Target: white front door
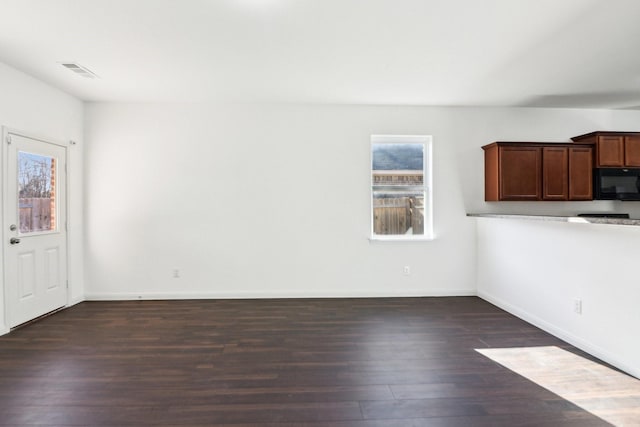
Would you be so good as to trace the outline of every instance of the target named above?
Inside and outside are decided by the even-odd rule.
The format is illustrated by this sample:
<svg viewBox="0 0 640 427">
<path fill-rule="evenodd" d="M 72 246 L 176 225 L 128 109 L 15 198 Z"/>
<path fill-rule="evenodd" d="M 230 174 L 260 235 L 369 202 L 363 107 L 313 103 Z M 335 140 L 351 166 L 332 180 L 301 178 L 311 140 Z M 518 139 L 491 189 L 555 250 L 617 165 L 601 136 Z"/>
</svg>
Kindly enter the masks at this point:
<svg viewBox="0 0 640 427">
<path fill-rule="evenodd" d="M 4 244 L 5 300 L 8 326 L 13 327 L 64 306 L 67 302 L 67 280 L 66 183 L 66 147 L 9 132 L 5 134 L 4 172 Z"/>
</svg>

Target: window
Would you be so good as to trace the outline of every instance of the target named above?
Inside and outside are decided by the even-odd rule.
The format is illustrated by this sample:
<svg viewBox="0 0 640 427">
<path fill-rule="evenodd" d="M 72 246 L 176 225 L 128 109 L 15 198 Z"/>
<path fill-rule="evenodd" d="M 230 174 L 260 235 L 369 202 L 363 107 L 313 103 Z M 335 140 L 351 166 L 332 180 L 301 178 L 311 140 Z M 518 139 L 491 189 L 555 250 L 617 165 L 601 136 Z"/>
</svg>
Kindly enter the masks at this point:
<svg viewBox="0 0 640 427">
<path fill-rule="evenodd" d="M 56 231 L 56 158 L 19 151 L 18 156 L 19 227 L 20 233 Z"/>
<path fill-rule="evenodd" d="M 373 135 L 371 141 L 371 238 L 375 240 L 432 240 L 431 163 L 431 136 L 399 136 Z"/>
</svg>

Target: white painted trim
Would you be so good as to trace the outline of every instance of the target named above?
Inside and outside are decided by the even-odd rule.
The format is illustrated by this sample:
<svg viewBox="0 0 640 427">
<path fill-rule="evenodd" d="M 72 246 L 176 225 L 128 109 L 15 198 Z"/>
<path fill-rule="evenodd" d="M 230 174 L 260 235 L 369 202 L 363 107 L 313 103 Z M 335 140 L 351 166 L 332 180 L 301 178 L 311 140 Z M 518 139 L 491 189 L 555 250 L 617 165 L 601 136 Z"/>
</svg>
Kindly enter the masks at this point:
<svg viewBox="0 0 640 427">
<path fill-rule="evenodd" d="M 9 130 L 6 126 L 2 126 L 2 137 L 0 151 L 0 163 L 2 170 L 0 174 L 0 225 L 2 229 L 0 236 L 3 242 L 0 246 L 0 260 L 2 267 L 2 271 L 0 278 L 2 288 L 0 290 L 2 294 L 2 307 L 0 308 L 2 315 L 0 318 L 1 323 L 0 328 L 0 333 L 5 334 L 11 330 L 8 327 L 7 298 L 5 262 L 5 243 L 8 237 L 8 233 L 5 227 L 5 200 L 7 192 L 6 183 L 6 168 L 5 161 L 6 153 L 8 149 L 6 139 L 9 134 Z"/>
<path fill-rule="evenodd" d="M 406 236 L 402 235 L 376 235 L 368 237 L 369 242 L 420 242 L 431 241 L 435 240 L 435 236 L 413 235 Z"/>
<path fill-rule="evenodd" d="M 36 140 L 42 142 L 66 148 L 69 146 L 68 142 L 61 141 L 55 138 L 50 138 L 45 136 L 32 133 L 9 127 L 4 127 L 5 131 L 7 135 L 12 134 L 10 135 L 15 135 L 30 139 Z"/>
<path fill-rule="evenodd" d="M 84 298 L 77 298 L 72 300 L 64 307 L 60 311 L 65 310 L 75 305 L 85 301 Z M 0 336 L 8 334 L 11 330 L 12 329 L 3 326 L 0 330 Z"/>
<path fill-rule="evenodd" d="M 77 298 L 70 298 L 65 308 L 66 309 L 85 301 L 85 298 L 83 297 L 79 297 Z"/>
<path fill-rule="evenodd" d="M 551 334 L 596 357 L 640 379 L 640 371 L 639 371 L 619 360 L 615 355 L 596 345 L 572 334 L 522 309 L 493 296 L 485 292 L 478 290 L 479 297 L 517 317 Z"/>
<path fill-rule="evenodd" d="M 471 289 L 460 289 L 456 290 L 446 289 L 435 289 L 424 292 L 370 293 L 333 293 L 329 294 L 315 293 L 262 293 L 252 292 L 240 293 L 236 292 L 232 293 L 228 292 L 196 292 L 190 293 L 164 292 L 152 293 L 154 292 L 136 293 L 88 293 L 84 296 L 86 301 L 117 300 L 173 300 L 196 299 L 282 299 L 303 298 L 307 299 L 322 298 L 372 298 L 395 297 L 395 298 L 430 297 L 477 296 L 476 291 Z"/>
<path fill-rule="evenodd" d="M 71 186 L 70 179 L 71 174 L 70 172 L 72 168 L 70 163 L 70 147 L 72 146 L 71 141 L 69 141 L 65 146 L 65 170 L 63 171 L 65 175 L 65 197 L 66 201 L 65 212 L 65 225 L 64 223 L 66 240 L 66 281 L 67 303 L 67 307 L 73 306 L 71 297 L 73 285 L 70 281 L 71 259 L 70 260 L 71 248 L 71 194 L 70 190 Z"/>
</svg>

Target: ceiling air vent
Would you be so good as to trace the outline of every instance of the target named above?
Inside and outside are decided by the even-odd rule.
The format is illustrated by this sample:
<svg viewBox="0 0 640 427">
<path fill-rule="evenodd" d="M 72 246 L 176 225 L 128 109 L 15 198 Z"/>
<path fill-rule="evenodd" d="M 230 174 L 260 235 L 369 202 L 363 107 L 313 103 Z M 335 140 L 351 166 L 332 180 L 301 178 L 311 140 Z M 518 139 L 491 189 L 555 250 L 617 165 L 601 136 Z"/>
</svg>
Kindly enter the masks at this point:
<svg viewBox="0 0 640 427">
<path fill-rule="evenodd" d="M 98 78 L 98 76 L 87 68 L 76 63 L 61 63 L 62 66 L 83 77 L 88 78 Z"/>
</svg>

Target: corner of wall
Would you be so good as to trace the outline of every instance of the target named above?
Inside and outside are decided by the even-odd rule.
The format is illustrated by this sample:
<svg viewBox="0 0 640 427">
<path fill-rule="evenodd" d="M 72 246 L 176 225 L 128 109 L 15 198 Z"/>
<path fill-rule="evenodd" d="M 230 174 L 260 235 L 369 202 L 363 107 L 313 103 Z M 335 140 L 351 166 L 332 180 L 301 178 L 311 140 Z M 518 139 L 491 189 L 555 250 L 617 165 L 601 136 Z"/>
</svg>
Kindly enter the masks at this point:
<svg viewBox="0 0 640 427">
<path fill-rule="evenodd" d="M 478 296 L 484 300 L 537 327 L 600 359 L 609 363 L 640 379 L 640 370 L 622 361 L 616 355 L 593 343 L 577 336 L 560 327 L 546 321 L 541 318 L 503 300 L 487 293 L 479 291 Z"/>
</svg>

